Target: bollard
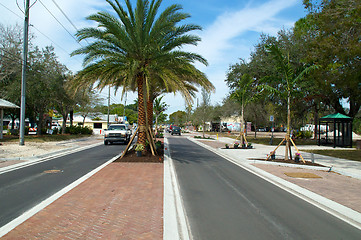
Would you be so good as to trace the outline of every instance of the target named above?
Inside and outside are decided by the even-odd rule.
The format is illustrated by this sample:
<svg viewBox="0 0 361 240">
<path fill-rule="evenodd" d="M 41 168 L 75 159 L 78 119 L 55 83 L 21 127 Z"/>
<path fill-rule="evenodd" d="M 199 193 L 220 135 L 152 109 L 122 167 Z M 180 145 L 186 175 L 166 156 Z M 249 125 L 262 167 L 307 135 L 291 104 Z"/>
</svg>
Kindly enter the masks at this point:
<svg viewBox="0 0 361 240">
<path fill-rule="evenodd" d="M 314 162 L 314 153 L 311 153 L 311 160 L 313 164 Z"/>
<path fill-rule="evenodd" d="M 217 141 L 218 139 L 218 134 L 216 134 L 217 136 Z"/>
</svg>

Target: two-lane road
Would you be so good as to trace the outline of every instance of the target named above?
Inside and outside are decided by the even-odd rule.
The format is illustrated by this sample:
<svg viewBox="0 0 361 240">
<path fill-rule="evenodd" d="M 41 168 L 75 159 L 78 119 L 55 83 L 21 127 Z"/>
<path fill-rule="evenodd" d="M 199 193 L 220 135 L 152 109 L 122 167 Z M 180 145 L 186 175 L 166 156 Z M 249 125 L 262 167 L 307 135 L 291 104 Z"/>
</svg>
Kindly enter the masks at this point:
<svg viewBox="0 0 361 240">
<path fill-rule="evenodd" d="M 0 174 L 0 228 L 6 224 L 49 197 L 112 158 L 124 150 L 125 145 L 109 145 L 107 146 L 101 145 L 95 147 L 60 157 L 44 162 L 2 174 Z"/>
<path fill-rule="evenodd" d="M 176 136 L 168 138 L 171 157 L 173 159 L 184 204 L 192 235 L 194 239 L 225 239 L 229 240 L 234 239 L 251 240 L 260 239 L 328 239 L 361 239 L 361 231 L 354 227 L 274 185 L 213 153 L 195 144 L 183 137 Z"/>
</svg>

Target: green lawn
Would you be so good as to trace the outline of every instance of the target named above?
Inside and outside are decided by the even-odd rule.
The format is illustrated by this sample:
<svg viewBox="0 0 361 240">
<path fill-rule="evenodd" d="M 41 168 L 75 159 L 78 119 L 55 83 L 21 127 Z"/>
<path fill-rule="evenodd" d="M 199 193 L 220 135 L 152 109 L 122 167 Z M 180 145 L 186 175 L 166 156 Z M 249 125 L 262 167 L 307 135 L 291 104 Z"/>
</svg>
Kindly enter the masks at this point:
<svg viewBox="0 0 361 240">
<path fill-rule="evenodd" d="M 31 135 L 25 136 L 25 142 L 42 142 L 59 141 L 75 139 L 79 138 L 88 137 L 92 135 L 71 135 L 67 134 L 63 135 L 62 134 L 58 134 L 56 135 L 41 135 L 43 136 Z M 19 137 L 17 136 L 4 136 L 4 137 L 0 142 L 17 142 L 19 141 Z"/>
<path fill-rule="evenodd" d="M 336 150 L 309 150 L 305 151 L 308 152 L 323 155 L 340 158 L 356 161 L 360 161 L 361 163 L 361 150 L 338 150 L 334 149 Z"/>
<path fill-rule="evenodd" d="M 361 150 L 349 149 L 351 150 L 340 150 L 334 149 L 336 150 L 309 150 L 305 151 L 308 152 L 323 155 L 340 158 L 357 161 L 361 161 Z M 254 136 L 248 136 L 247 139 L 248 142 L 259 144 L 270 145 L 276 146 L 283 140 L 280 138 L 274 138 L 272 144 L 270 144 L 270 138 L 266 138 L 262 137 L 254 138 Z M 306 145 L 317 145 L 317 141 L 312 139 L 297 139 L 294 141 L 297 146 Z M 209 132 L 206 134 L 214 135 L 218 134 L 218 136 L 226 137 L 230 137 L 231 138 L 236 139 L 237 135 L 229 135 L 226 133 L 215 133 Z"/>
<path fill-rule="evenodd" d="M 269 145 L 275 145 L 275 146 L 279 145 L 283 138 L 273 138 L 272 144 L 270 142 L 271 139 L 270 138 L 260 137 L 254 138 L 254 135 L 250 136 L 250 135 L 246 137 L 248 142 L 259 144 Z M 317 141 L 312 139 L 297 139 L 294 141 L 296 145 L 316 145 L 317 143 Z M 207 132 L 207 134 L 214 135 L 218 134 L 218 136 L 223 137 L 229 137 L 235 139 L 237 138 L 237 135 L 229 135 L 226 133 Z"/>
</svg>

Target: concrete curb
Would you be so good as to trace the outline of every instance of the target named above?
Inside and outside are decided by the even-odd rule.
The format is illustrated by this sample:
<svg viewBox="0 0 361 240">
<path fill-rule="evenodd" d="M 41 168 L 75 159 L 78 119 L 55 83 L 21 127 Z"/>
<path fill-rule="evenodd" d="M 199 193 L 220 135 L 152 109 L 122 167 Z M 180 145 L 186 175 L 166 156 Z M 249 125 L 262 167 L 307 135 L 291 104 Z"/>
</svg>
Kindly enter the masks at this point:
<svg viewBox="0 0 361 240">
<path fill-rule="evenodd" d="M 296 185 L 280 178 L 260 169 L 251 165 L 246 162 L 243 164 L 236 161 L 230 157 L 216 150 L 215 149 L 192 138 L 188 137 L 189 140 L 213 152 L 231 162 L 258 176 L 271 183 L 308 202 L 340 219 L 361 230 L 361 213 L 360 213 L 342 205 L 310 191 Z"/>
<path fill-rule="evenodd" d="M 32 158 L 31 160 L 24 162 L 1 168 L 0 170 L 0 174 L 1 174 L 15 170 L 29 166 L 39 163 L 43 162 L 48 161 L 57 157 L 65 156 L 66 155 L 84 150 L 98 146 L 102 145 L 104 143 L 98 143 L 94 144 L 82 147 L 76 147 L 69 149 L 46 154 L 38 157 L 37 158 L 33 157 Z"/>
<path fill-rule="evenodd" d="M 170 240 L 174 239 L 185 240 L 192 239 L 189 226 L 181 197 L 180 191 L 177 178 L 172 159 L 171 159 L 168 141 L 168 139 L 164 137 L 164 186 L 163 217 L 163 240 Z"/>
</svg>

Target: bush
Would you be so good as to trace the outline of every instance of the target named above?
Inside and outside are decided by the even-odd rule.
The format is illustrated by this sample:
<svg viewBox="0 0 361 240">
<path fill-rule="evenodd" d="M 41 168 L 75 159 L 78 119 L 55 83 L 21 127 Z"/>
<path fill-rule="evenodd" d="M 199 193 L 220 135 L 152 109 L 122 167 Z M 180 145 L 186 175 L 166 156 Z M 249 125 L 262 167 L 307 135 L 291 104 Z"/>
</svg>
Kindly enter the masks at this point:
<svg viewBox="0 0 361 240">
<path fill-rule="evenodd" d="M 65 133 L 70 134 L 92 134 L 93 130 L 88 127 L 76 126 L 69 126 L 71 127 L 66 127 L 65 132 Z"/>
<path fill-rule="evenodd" d="M 313 134 L 313 132 L 311 131 L 300 131 L 296 133 L 295 137 L 298 139 L 305 139 L 312 138 Z"/>
<path fill-rule="evenodd" d="M 19 134 L 19 129 L 10 129 L 9 131 L 11 135 L 13 135 L 18 136 Z"/>
<path fill-rule="evenodd" d="M 361 118 L 355 117 L 353 121 L 353 131 L 358 134 L 361 134 Z"/>
</svg>

